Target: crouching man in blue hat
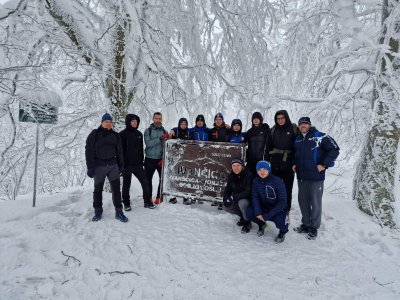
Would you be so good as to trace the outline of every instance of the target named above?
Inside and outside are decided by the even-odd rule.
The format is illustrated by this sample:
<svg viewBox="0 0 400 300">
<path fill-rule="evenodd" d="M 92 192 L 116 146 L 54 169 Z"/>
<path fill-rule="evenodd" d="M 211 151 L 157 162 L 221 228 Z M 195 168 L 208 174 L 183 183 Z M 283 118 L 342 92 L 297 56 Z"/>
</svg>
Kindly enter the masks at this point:
<svg viewBox="0 0 400 300">
<path fill-rule="evenodd" d="M 252 192 L 252 207 L 248 208 L 247 213 L 247 218 L 258 224 L 259 228 L 257 235 L 260 236 L 264 235 L 264 231 L 266 227 L 266 221 L 273 221 L 279 230 L 279 233 L 275 239 L 275 243 L 281 243 L 285 240 L 285 235 L 288 231 L 288 224 L 286 224 L 286 213 L 285 211 L 287 199 L 287 195 L 285 186 L 281 178 L 272 175 L 270 163 L 263 161 L 259 161 L 256 166 L 257 176 L 253 181 Z"/>
</svg>

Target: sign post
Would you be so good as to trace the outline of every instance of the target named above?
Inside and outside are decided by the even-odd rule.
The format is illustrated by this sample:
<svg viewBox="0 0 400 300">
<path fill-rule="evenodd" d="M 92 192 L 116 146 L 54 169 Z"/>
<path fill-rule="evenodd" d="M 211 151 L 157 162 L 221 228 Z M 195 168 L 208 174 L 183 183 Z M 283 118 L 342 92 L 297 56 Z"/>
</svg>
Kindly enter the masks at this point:
<svg viewBox="0 0 400 300">
<path fill-rule="evenodd" d="M 20 103 L 19 112 L 19 122 L 31 122 L 36 123 L 36 132 L 35 153 L 34 176 L 33 199 L 33 208 L 36 204 L 37 184 L 38 159 L 39 141 L 39 124 L 56 124 L 58 117 L 58 111 L 57 107 L 52 106 L 48 104 L 43 105 L 39 105 L 34 103 Z"/>
<path fill-rule="evenodd" d="M 226 185 L 227 178 L 231 170 L 231 159 L 236 158 L 245 159 L 246 148 L 246 144 L 240 144 L 191 141 L 190 141 L 176 139 L 165 141 L 164 164 L 162 176 L 162 196 L 169 196 L 196 199 L 207 201 L 222 201 L 224 189 Z"/>
</svg>

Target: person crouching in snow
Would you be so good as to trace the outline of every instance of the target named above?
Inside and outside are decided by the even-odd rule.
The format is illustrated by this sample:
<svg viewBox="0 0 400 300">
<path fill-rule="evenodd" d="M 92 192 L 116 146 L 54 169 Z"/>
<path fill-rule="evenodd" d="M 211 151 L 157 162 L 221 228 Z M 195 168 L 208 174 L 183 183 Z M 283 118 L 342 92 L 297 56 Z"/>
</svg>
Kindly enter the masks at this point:
<svg viewBox="0 0 400 300">
<path fill-rule="evenodd" d="M 282 179 L 271 174 L 271 167 L 269 163 L 265 161 L 259 161 L 256 166 L 256 169 L 258 176 L 254 179 L 252 189 L 252 207 L 248 208 L 247 212 L 247 219 L 252 221 L 258 224 L 259 228 L 257 235 L 260 236 L 264 235 L 264 231 L 266 227 L 266 221 L 273 221 L 279 230 L 279 233 L 275 239 L 276 244 L 284 241 L 285 235 L 288 231 L 288 225 L 285 221 L 286 217 L 286 213 L 285 211 L 287 199 L 286 189 Z"/>
<path fill-rule="evenodd" d="M 251 203 L 251 195 L 253 176 L 246 168 L 242 159 L 238 158 L 234 158 L 231 162 L 232 170 L 228 177 L 228 180 L 224 191 L 223 198 L 224 210 L 229 213 L 237 215 L 241 218 L 237 223 L 238 226 L 242 226 L 241 233 L 247 233 L 251 230 L 252 225 L 250 221 L 246 219 L 245 214 L 247 210 Z"/>
</svg>

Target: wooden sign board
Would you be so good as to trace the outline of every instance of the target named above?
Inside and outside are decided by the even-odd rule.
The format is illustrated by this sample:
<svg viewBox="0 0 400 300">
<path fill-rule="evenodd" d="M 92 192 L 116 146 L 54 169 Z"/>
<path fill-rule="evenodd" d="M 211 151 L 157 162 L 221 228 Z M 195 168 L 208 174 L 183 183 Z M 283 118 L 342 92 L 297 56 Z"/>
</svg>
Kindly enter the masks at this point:
<svg viewBox="0 0 400 300">
<path fill-rule="evenodd" d="M 208 201 L 221 201 L 226 184 L 228 175 L 231 171 L 231 165 L 230 163 L 233 158 L 240 158 L 245 159 L 246 148 L 246 144 L 238 144 L 209 142 L 191 141 L 175 139 L 165 141 L 164 164 L 162 178 L 162 195 L 172 197 L 183 197 L 191 199 L 196 199 Z"/>
</svg>

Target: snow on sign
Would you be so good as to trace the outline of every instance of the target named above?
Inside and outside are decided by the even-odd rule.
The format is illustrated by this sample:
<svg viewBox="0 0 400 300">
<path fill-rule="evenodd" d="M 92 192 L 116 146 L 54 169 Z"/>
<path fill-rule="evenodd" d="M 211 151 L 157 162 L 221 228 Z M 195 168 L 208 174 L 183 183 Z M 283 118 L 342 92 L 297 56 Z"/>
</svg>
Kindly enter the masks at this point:
<svg viewBox="0 0 400 300">
<path fill-rule="evenodd" d="M 222 200 L 223 192 L 227 181 L 227 177 L 231 170 L 230 162 L 232 158 L 245 158 L 246 146 L 245 144 L 220 143 L 178 140 L 167 140 L 165 143 L 164 160 L 164 165 L 162 177 L 162 196 L 173 196 L 204 200 L 209 201 Z"/>
<path fill-rule="evenodd" d="M 58 119 L 58 109 L 61 105 L 61 100 L 60 96 L 56 93 L 52 91 L 45 90 L 43 91 L 24 91 L 18 94 L 20 102 L 19 109 L 19 118 L 20 122 L 28 122 L 48 124 L 55 124 Z"/>
</svg>

